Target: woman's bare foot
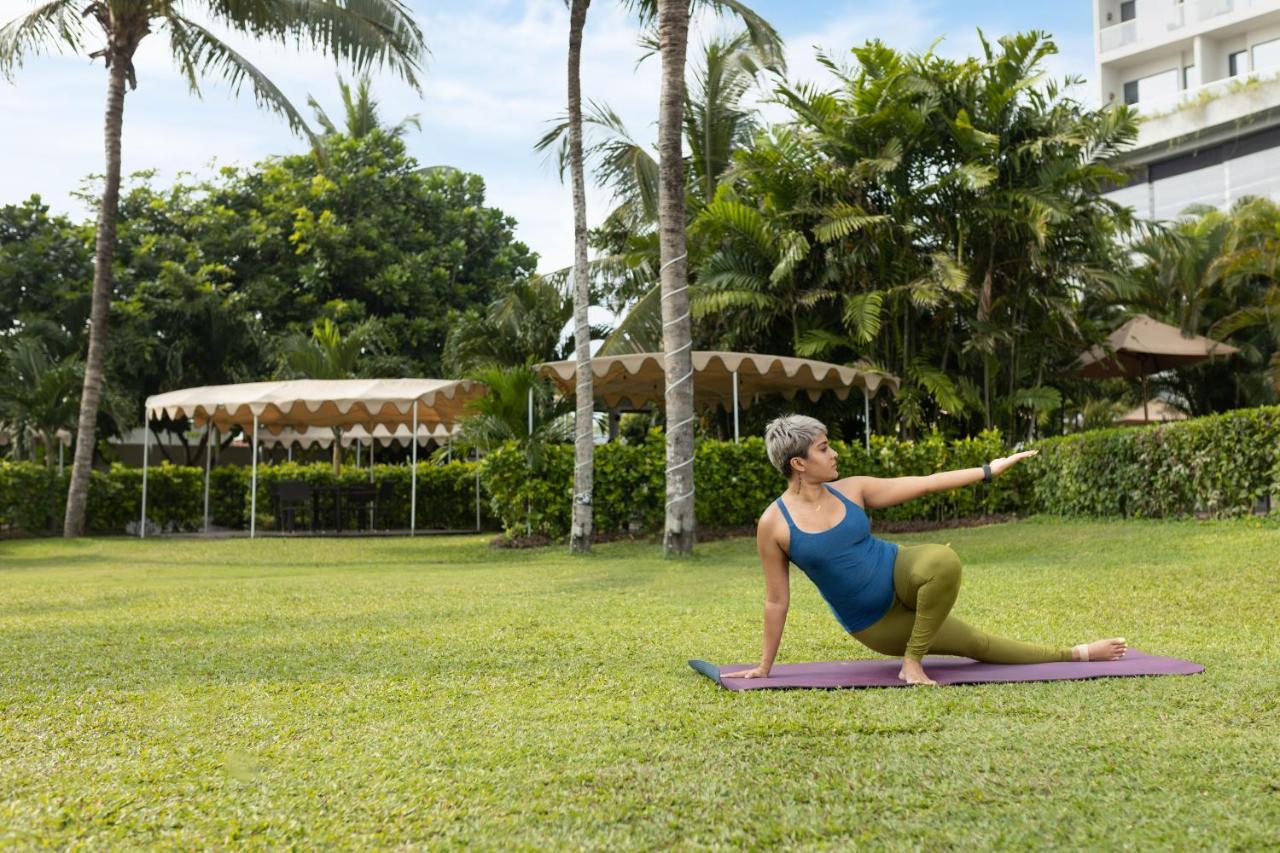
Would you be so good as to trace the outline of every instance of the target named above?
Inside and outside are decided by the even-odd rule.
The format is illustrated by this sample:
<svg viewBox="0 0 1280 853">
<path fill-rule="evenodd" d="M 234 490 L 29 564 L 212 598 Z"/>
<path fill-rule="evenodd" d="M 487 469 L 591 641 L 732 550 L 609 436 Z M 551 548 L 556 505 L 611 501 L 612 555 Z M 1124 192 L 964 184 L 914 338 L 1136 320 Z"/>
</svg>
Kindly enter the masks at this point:
<svg viewBox="0 0 1280 853">
<path fill-rule="evenodd" d="M 1127 645 L 1124 638 L 1111 638 L 1094 641 L 1093 643 L 1076 645 L 1072 650 L 1073 661 L 1102 661 L 1117 660 L 1124 656 L 1127 650 Z"/>
<path fill-rule="evenodd" d="M 905 681 L 909 684 L 917 685 L 932 685 L 936 686 L 937 682 L 929 678 L 924 671 L 920 662 L 904 656 L 902 667 L 898 675 L 899 679 Z"/>
</svg>

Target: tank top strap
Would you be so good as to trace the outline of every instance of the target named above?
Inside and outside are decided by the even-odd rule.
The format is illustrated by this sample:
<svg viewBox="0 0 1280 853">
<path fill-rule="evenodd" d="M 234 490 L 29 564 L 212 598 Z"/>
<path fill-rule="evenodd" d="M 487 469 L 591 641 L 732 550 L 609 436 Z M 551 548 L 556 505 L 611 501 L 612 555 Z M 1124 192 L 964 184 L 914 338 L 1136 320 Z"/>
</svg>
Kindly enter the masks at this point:
<svg viewBox="0 0 1280 853">
<path fill-rule="evenodd" d="M 840 492 L 840 490 L 834 488 L 827 483 L 822 483 L 823 488 L 838 498 L 841 502 L 848 503 L 850 502 L 848 498 Z"/>
<path fill-rule="evenodd" d="M 781 497 L 778 497 L 776 502 L 790 528 L 797 529 L 794 522 Z"/>
</svg>

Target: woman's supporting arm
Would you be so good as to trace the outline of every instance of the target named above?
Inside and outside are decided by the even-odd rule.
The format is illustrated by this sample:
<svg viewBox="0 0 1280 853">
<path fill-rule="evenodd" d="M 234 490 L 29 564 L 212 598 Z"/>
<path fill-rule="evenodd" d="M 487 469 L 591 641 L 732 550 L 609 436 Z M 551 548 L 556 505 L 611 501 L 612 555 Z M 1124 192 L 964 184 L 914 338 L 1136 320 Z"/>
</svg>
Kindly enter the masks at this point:
<svg viewBox="0 0 1280 853">
<path fill-rule="evenodd" d="M 766 675 L 774 663 L 781 639 L 789 606 L 789 560 L 776 540 L 773 527 L 762 518 L 757 531 L 757 544 L 765 579 L 764 628 L 760 668 Z"/>
</svg>

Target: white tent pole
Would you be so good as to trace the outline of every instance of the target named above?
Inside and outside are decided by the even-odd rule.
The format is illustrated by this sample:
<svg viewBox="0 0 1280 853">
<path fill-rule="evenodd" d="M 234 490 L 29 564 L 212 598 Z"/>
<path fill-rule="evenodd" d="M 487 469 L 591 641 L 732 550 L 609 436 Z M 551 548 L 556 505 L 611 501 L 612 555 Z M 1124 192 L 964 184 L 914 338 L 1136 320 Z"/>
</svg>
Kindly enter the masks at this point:
<svg viewBox="0 0 1280 853">
<path fill-rule="evenodd" d="M 361 467 L 362 463 L 361 457 L 362 449 L 362 444 L 357 440 L 356 445 L 357 454 L 356 452 L 356 466 L 357 468 Z"/>
<path fill-rule="evenodd" d="M 870 447 L 869 437 L 870 433 L 869 394 L 868 390 L 864 386 L 864 442 L 866 450 L 869 451 Z"/>
<path fill-rule="evenodd" d="M 451 435 L 447 437 L 446 446 L 446 461 L 451 463 L 452 455 L 452 437 Z"/>
<path fill-rule="evenodd" d="M 416 491 L 418 418 L 417 404 L 415 404 L 413 412 L 413 421 L 411 442 L 411 517 L 410 536 L 415 535 L 416 527 Z"/>
<path fill-rule="evenodd" d="M 480 450 L 476 447 L 475 462 L 476 460 L 475 475 L 475 501 L 476 523 L 476 532 L 480 532 L 481 526 L 480 484 L 479 471 Z"/>
<path fill-rule="evenodd" d="M 374 481 L 374 465 L 376 441 L 371 429 L 370 434 L 370 449 L 369 472 L 369 481 L 372 485 Z"/>
<path fill-rule="evenodd" d="M 204 477 L 203 502 L 203 532 L 208 534 L 210 521 L 209 514 L 209 490 L 212 449 L 212 424 L 210 420 L 206 426 L 206 459 Z"/>
<path fill-rule="evenodd" d="M 145 538 L 146 527 L 147 489 L 150 434 L 149 425 L 149 413 L 144 408 L 144 420 L 142 426 L 144 433 L 143 473 L 142 480 L 141 511 L 141 521 L 139 533 L 140 538 Z"/>
<path fill-rule="evenodd" d="M 250 538 L 254 538 L 256 534 L 256 494 L 257 472 L 258 426 L 258 419 L 255 414 L 252 436 L 251 460 L 251 505 Z"/>
<path fill-rule="evenodd" d="M 291 440 L 287 446 L 287 461 L 292 462 L 292 451 L 293 449 Z"/>
<path fill-rule="evenodd" d="M 734 437 L 735 444 L 739 442 L 739 388 L 738 373 L 735 369 L 732 374 L 733 378 L 733 415 Z"/>
<path fill-rule="evenodd" d="M 58 439 L 59 455 L 59 475 L 61 476 L 64 471 L 64 445 L 60 438 Z"/>
<path fill-rule="evenodd" d="M 533 429 L 533 409 L 534 395 L 533 386 L 531 385 L 528 391 L 527 404 L 527 425 L 528 435 L 532 437 Z"/>
</svg>

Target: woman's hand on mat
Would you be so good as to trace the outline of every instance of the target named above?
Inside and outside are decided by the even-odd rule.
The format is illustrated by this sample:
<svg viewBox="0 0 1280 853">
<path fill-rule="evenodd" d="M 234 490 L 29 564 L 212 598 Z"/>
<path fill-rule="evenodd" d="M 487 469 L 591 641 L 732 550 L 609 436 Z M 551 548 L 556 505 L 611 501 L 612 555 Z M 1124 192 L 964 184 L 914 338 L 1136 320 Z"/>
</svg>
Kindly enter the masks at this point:
<svg viewBox="0 0 1280 853">
<path fill-rule="evenodd" d="M 1039 450 L 1031 450 L 1021 452 L 1005 457 L 990 461 L 990 465 L 993 476 L 1001 474 L 1005 470 L 1023 459 L 1032 457 L 1038 454 Z"/>
<path fill-rule="evenodd" d="M 721 677 L 732 677 L 753 678 L 768 677 L 770 671 L 763 667 L 757 666 L 756 668 L 730 673 L 721 673 Z"/>
</svg>

